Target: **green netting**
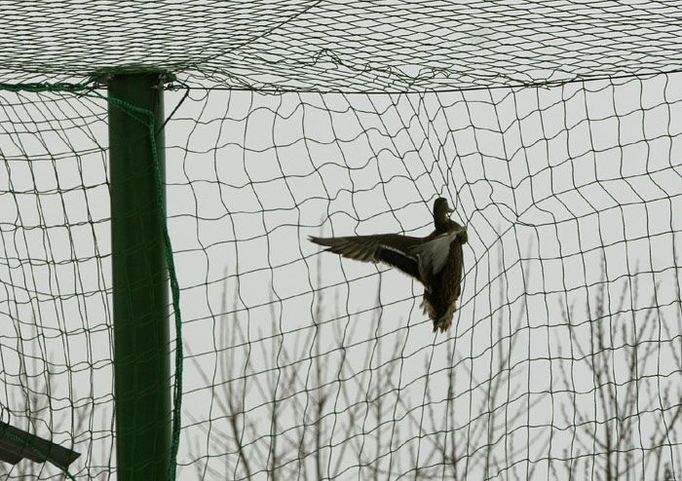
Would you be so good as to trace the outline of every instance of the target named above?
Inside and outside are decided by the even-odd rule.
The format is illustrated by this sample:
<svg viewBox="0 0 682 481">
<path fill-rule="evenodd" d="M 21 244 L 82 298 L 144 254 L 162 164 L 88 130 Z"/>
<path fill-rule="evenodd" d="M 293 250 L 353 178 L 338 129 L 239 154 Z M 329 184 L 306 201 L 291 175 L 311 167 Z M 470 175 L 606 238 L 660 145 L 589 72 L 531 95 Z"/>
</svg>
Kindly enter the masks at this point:
<svg viewBox="0 0 682 481">
<path fill-rule="evenodd" d="M 0 96 L 0 400 L 2 420 L 82 453 L 68 470 L 75 479 L 120 479 L 116 456 L 108 110 L 112 102 L 144 117 L 145 112 L 106 96 L 112 74 L 167 70 L 165 128 L 150 126 L 149 136 L 165 135 L 166 243 L 174 289 L 168 305 L 176 423 L 169 476 L 183 479 L 681 479 L 682 313 L 679 258 L 682 198 L 681 2 L 622 1 L 474 2 L 96 2 L 1 3 Z M 468 226 L 463 293 L 452 329 L 437 336 L 419 307 L 422 286 L 395 271 L 319 253 L 307 235 L 345 235 L 393 232 L 422 236 L 431 231 L 430 204 L 442 195 L 457 209 L 452 218 Z M 23 461 L 14 466 L 0 462 L 6 479 L 63 479 L 60 468 Z"/>
<path fill-rule="evenodd" d="M 396 92 L 521 85 L 679 70 L 682 60 L 679 26 L 682 17 L 679 1 L 554 0 L 541 2 L 522 0 L 484 1 L 383 0 L 377 1 L 213 1 L 207 0 L 134 2 L 69 0 L 28 4 L 8 1 L 0 2 L 3 13 L 0 62 L 7 78 L 18 81 L 81 78 L 104 68 L 133 69 L 145 66 L 176 72 L 188 72 L 187 79 L 203 87 L 354 92 Z"/>
</svg>

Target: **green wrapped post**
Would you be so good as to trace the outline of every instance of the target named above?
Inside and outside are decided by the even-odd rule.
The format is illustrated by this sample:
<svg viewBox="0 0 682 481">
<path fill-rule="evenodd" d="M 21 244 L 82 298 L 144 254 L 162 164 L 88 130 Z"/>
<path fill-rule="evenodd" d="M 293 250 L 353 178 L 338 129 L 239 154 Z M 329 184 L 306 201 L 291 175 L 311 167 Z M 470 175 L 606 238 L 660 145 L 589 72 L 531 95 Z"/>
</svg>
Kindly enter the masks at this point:
<svg viewBox="0 0 682 481">
<path fill-rule="evenodd" d="M 108 82 L 109 110 L 109 149 L 112 231 L 113 304 L 117 480 L 162 481 L 168 477 L 171 430 L 168 289 L 166 250 L 162 231 L 165 201 L 163 188 L 157 188 L 157 176 L 164 180 L 164 151 L 163 132 L 156 132 L 163 122 L 163 93 L 162 76 L 159 72 L 114 75 Z"/>
</svg>

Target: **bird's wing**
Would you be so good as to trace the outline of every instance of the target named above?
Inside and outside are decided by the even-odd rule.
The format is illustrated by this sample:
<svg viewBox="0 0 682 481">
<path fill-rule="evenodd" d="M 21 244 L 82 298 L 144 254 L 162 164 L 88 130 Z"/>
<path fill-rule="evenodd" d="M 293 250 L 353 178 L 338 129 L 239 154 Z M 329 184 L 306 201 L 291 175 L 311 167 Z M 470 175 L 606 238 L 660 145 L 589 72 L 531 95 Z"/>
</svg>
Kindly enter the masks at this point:
<svg viewBox="0 0 682 481">
<path fill-rule="evenodd" d="M 410 248 L 411 253 L 418 258 L 418 265 L 420 272 L 420 277 L 425 280 L 431 279 L 436 274 L 440 272 L 444 267 L 450 254 L 450 246 L 457 236 L 461 231 L 460 229 L 454 229 L 438 235 L 426 242 L 420 243 L 415 245 Z"/>
<path fill-rule="evenodd" d="M 381 235 L 354 236 L 330 238 L 310 237 L 311 242 L 327 247 L 326 251 L 338 254 L 344 257 L 365 262 L 382 262 L 399 269 L 403 272 L 423 282 L 421 277 L 416 254 L 412 252 L 412 248 L 424 239 L 394 234 L 379 234 Z"/>
</svg>

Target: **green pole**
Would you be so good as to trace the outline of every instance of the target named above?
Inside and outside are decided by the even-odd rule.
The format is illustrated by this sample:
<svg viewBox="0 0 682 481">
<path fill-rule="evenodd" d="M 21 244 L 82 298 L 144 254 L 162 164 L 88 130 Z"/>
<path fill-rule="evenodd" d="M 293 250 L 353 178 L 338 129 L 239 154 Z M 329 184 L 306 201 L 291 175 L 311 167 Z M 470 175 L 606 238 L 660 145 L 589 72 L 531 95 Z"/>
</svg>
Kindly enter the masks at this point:
<svg viewBox="0 0 682 481">
<path fill-rule="evenodd" d="M 112 242 L 114 356 L 117 477 L 119 481 L 159 481 L 167 479 L 170 448 L 170 424 L 171 420 L 168 294 L 168 280 L 163 233 L 165 194 L 157 186 L 157 174 L 164 180 L 164 151 L 163 132 L 156 132 L 163 121 L 163 94 L 161 73 L 115 74 L 108 83 L 109 109 L 109 147 Z"/>
</svg>

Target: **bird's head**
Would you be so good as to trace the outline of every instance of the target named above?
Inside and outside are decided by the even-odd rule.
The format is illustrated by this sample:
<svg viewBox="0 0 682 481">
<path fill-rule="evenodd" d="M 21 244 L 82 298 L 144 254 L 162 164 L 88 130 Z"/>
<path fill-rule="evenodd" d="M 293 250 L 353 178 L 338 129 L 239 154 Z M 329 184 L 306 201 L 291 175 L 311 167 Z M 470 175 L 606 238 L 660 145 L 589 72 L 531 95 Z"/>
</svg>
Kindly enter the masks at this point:
<svg viewBox="0 0 682 481">
<path fill-rule="evenodd" d="M 436 226 L 446 226 L 449 222 L 449 215 L 455 210 L 450 208 L 447 199 L 442 197 L 440 197 L 435 200 L 433 207 L 433 212 L 434 222 Z"/>
</svg>

